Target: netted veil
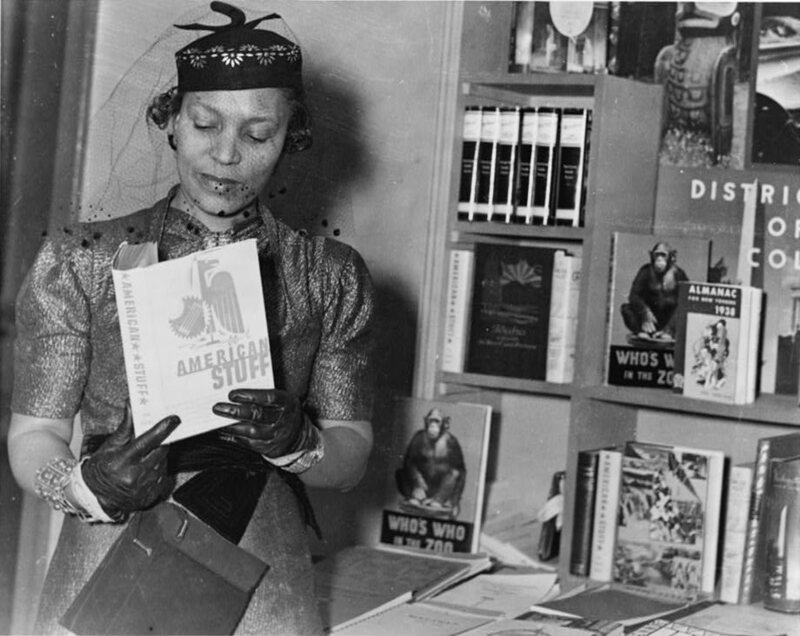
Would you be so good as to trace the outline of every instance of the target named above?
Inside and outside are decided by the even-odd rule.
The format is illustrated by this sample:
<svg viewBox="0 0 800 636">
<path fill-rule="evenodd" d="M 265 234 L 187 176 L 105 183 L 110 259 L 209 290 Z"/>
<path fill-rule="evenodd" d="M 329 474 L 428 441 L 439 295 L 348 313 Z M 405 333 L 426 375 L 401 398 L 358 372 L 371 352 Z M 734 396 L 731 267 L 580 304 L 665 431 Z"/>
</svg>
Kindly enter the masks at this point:
<svg viewBox="0 0 800 636">
<path fill-rule="evenodd" d="M 124 74 L 106 99 L 89 118 L 81 186 L 72 216 L 77 221 L 100 221 L 127 215 L 143 208 L 149 207 L 166 195 L 169 188 L 177 182 L 174 154 L 167 141 L 167 134 L 147 119 L 146 112 L 153 99 L 178 84 L 174 53 L 205 33 L 175 28 L 171 23 Z M 174 19 L 174 24 L 188 24 L 223 25 L 228 20 L 225 16 L 211 10 L 207 3 Z M 264 26 L 297 43 L 297 37 L 282 20 L 274 19 Z M 262 7 L 253 7 L 236 2 L 250 20 L 271 13 Z"/>
</svg>

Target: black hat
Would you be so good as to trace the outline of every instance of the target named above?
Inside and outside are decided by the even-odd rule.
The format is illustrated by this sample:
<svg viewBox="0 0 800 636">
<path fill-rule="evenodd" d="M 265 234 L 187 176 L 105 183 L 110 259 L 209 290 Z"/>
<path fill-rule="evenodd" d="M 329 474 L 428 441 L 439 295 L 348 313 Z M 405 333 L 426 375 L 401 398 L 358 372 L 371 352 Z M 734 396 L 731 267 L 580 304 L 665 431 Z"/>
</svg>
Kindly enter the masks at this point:
<svg viewBox="0 0 800 636">
<path fill-rule="evenodd" d="M 245 23 L 244 11 L 223 2 L 215 1 L 210 4 L 212 10 L 227 15 L 230 19 L 230 24 L 222 26 L 213 26 L 197 24 L 176 25 L 177 29 L 206 30 L 212 33 L 194 41 L 180 50 L 175 54 L 178 71 L 178 88 L 180 92 L 197 91 L 232 90 L 272 87 L 302 89 L 302 55 L 298 45 L 275 31 L 255 28 L 264 20 L 281 19 L 278 14 L 271 14 Z"/>
</svg>

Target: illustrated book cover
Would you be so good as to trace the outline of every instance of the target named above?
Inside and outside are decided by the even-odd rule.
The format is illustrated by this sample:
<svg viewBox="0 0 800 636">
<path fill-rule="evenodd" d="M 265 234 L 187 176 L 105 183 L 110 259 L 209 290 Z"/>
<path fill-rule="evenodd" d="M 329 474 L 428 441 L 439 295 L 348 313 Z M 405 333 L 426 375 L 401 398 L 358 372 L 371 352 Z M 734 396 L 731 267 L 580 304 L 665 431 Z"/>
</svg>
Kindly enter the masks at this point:
<svg viewBox="0 0 800 636">
<path fill-rule="evenodd" d="M 228 391 L 246 385 L 270 388 L 274 387 L 273 372 L 256 241 L 252 239 L 158 263 L 156 243 L 122 244 L 115 255 L 112 269 L 134 425 L 137 437 L 168 415 L 177 414 L 182 422 L 167 440 L 174 441 L 230 424 L 212 413 L 213 403 L 227 400 Z"/>
<path fill-rule="evenodd" d="M 675 345 L 675 314 L 678 302 L 678 282 L 691 280 L 705 281 L 707 276 L 710 241 L 666 233 L 642 234 L 616 231 L 613 236 L 608 314 L 608 327 L 606 351 L 606 383 L 614 385 L 672 389 Z"/>
<path fill-rule="evenodd" d="M 479 547 L 491 416 L 491 406 L 411 398 L 397 398 L 393 406 L 392 441 L 385 460 L 387 475 L 379 543 L 445 552 L 477 552 Z"/>
<path fill-rule="evenodd" d="M 737 404 L 748 404 L 755 400 L 756 371 L 758 367 L 758 349 L 762 290 L 753 287 L 715 283 L 681 282 L 679 286 L 679 299 L 677 312 L 674 391 L 687 397 Z"/>
<path fill-rule="evenodd" d="M 622 459 L 622 470 L 613 580 L 617 583 L 657 595 L 694 598 L 703 593 L 714 593 L 717 550 L 719 536 L 724 457 L 723 452 L 638 442 L 627 442 Z"/>
<path fill-rule="evenodd" d="M 468 350 L 466 372 L 544 381 L 546 377 L 550 306 L 555 249 L 537 246 L 478 243 L 475 247 L 475 262 Z"/>
<path fill-rule="evenodd" d="M 800 376 L 800 238 L 795 224 L 800 206 L 800 175 L 796 172 L 770 172 L 759 170 L 727 171 L 718 168 L 699 171 L 671 169 L 662 166 L 659 173 L 656 203 L 656 227 L 663 232 L 681 230 L 712 241 L 708 282 L 751 285 L 763 290 L 762 340 L 758 373 L 758 393 L 798 396 Z"/>
</svg>

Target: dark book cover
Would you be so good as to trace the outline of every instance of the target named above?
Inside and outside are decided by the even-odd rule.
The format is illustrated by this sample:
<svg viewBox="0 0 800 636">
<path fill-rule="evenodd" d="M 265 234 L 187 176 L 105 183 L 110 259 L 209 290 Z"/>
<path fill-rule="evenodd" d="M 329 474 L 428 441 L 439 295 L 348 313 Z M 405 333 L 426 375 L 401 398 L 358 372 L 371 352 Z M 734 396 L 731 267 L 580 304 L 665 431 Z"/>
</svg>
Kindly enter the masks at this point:
<svg viewBox="0 0 800 636">
<path fill-rule="evenodd" d="M 475 211 L 477 188 L 477 173 L 478 149 L 481 127 L 481 109 L 476 106 L 469 106 L 465 109 L 462 132 L 462 150 L 459 191 L 457 207 L 458 219 L 463 220 L 472 220 Z"/>
<path fill-rule="evenodd" d="M 590 570 L 594 510 L 599 454 L 599 449 L 580 451 L 578 454 L 572 540 L 570 558 L 570 573 L 579 576 L 588 576 Z"/>
<path fill-rule="evenodd" d="M 557 520 L 557 515 L 554 515 L 542 521 L 537 548 L 537 556 L 542 561 L 548 561 L 558 556 L 560 551 L 560 537 L 561 533 Z M 548 502 L 552 501 L 555 497 L 563 497 L 566 471 L 561 470 L 555 472 L 552 477 L 551 482 L 550 489 L 548 493 Z"/>
<path fill-rule="evenodd" d="M 555 250 L 546 247 L 477 243 L 475 253 L 475 269 L 469 346 L 467 356 L 467 372 L 534 380 L 545 380 L 546 372 L 550 303 Z"/>
<path fill-rule="evenodd" d="M 764 529 L 765 557 L 765 570 L 762 574 L 765 592 L 764 604 L 767 608 L 785 612 L 800 613 L 800 457 L 795 457 L 772 460 L 771 465 L 770 477 L 765 494 Z"/>
<path fill-rule="evenodd" d="M 544 107 L 537 110 L 537 133 L 532 165 L 533 173 L 533 198 L 532 213 L 534 223 L 553 224 L 554 192 L 560 125 L 560 110 Z"/>
<path fill-rule="evenodd" d="M 518 223 L 533 223 L 533 206 L 535 181 L 533 177 L 534 171 L 533 165 L 538 123 L 538 114 L 536 108 L 524 108 L 521 114 L 521 124 L 520 143 L 518 151 L 518 161 L 516 185 L 516 203 L 514 221 Z"/>
<path fill-rule="evenodd" d="M 766 544 L 762 523 L 766 508 L 765 500 L 767 487 L 771 478 L 770 472 L 772 464 L 772 460 L 800 456 L 800 431 L 783 435 L 760 438 L 757 444 L 754 474 L 750 502 L 744 560 L 741 581 L 740 604 L 750 604 L 763 599 L 765 594 L 763 574 L 766 570 Z"/>
<path fill-rule="evenodd" d="M 613 237 L 608 319 L 606 377 L 607 384 L 672 389 L 673 383 L 675 344 L 675 314 L 678 304 L 678 282 L 691 280 L 704 281 L 707 274 L 710 243 L 707 239 L 698 239 L 663 233 L 645 234 L 617 232 Z"/>
</svg>

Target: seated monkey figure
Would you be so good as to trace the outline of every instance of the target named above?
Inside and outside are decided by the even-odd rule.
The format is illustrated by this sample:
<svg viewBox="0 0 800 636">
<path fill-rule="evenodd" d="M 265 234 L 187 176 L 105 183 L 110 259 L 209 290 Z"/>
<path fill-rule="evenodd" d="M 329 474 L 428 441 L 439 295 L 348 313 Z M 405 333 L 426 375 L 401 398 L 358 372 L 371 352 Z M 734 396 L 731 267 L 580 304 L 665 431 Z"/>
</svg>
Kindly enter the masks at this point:
<svg viewBox="0 0 800 636">
<path fill-rule="evenodd" d="M 396 480 L 398 489 L 408 505 L 422 511 L 452 518 L 457 516 L 466 476 L 466 468 L 461 447 L 457 439 L 449 430 L 449 417 L 444 417 L 438 408 L 433 408 L 425 415 L 423 428 L 415 433 L 407 447 L 401 468 L 396 471 Z"/>
</svg>

